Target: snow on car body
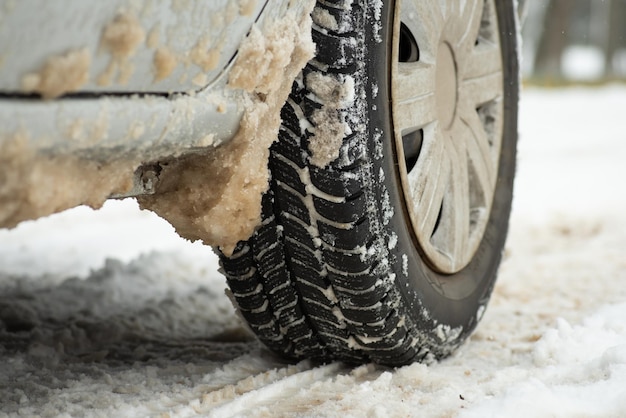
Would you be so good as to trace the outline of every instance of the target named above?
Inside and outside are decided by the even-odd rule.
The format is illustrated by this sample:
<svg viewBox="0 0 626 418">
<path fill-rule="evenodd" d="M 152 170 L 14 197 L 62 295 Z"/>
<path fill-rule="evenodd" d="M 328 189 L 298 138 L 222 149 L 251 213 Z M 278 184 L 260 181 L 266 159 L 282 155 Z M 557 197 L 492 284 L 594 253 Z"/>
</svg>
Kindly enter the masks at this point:
<svg viewBox="0 0 626 418">
<path fill-rule="evenodd" d="M 191 154 L 212 154 L 212 150 L 237 136 L 237 144 L 260 150 L 254 158 L 261 162 L 251 166 L 257 171 L 246 179 L 248 185 L 255 183 L 256 201 L 266 185 L 263 156 L 278 131 L 278 113 L 294 78 L 313 53 L 310 34 L 306 29 L 311 2 L 292 2 L 277 0 L 138 2 L 119 0 L 94 5 L 76 0 L 65 0 L 61 4 L 30 0 L 3 5 L 0 29 L 0 91 L 3 97 L 0 101 L 0 227 L 11 227 L 26 219 L 32 219 L 82 204 L 99 207 L 106 198 L 154 193 L 163 168 L 157 163 Z M 229 217 L 242 212 L 240 239 L 248 237 L 258 217 L 259 207 L 247 211 L 243 204 L 228 207 Z M 205 178 L 204 189 L 213 189 L 229 182 L 236 173 L 222 173 L 220 178 Z M 212 243 L 226 245 L 233 231 L 223 231 Z M 208 205 L 219 207 L 219 196 Z M 239 163 L 231 158 L 228 163 L 233 166 Z"/>
</svg>

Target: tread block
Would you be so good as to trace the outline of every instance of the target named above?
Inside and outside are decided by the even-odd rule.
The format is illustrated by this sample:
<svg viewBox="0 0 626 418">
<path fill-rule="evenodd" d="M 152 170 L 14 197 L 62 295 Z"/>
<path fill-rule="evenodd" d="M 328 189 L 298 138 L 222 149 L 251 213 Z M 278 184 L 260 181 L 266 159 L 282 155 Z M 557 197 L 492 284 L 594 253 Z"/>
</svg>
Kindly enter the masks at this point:
<svg viewBox="0 0 626 418">
<path fill-rule="evenodd" d="M 349 328 L 352 334 L 361 335 L 372 337 L 378 337 L 387 335 L 394 331 L 394 330 L 400 321 L 399 317 L 396 315 L 390 315 L 384 322 L 382 325 L 376 324 L 375 325 L 364 323 L 366 324 L 349 324 Z"/>
<path fill-rule="evenodd" d="M 280 114 L 282 122 L 281 126 L 286 128 L 296 135 L 295 138 L 291 137 L 292 140 L 298 137 L 301 133 L 300 124 L 300 120 L 293 106 L 295 105 L 298 106 L 298 103 L 293 103 L 287 102 L 281 110 Z M 293 145 L 298 145 L 296 144 L 290 144 Z"/>
<path fill-rule="evenodd" d="M 315 271 L 317 272 L 322 271 L 322 266 L 320 262 L 316 256 L 313 250 L 305 246 L 289 243 L 292 245 L 288 245 L 286 250 L 290 260 L 297 260 L 299 263 L 310 267 L 311 271 Z"/>
<path fill-rule="evenodd" d="M 299 80 L 300 74 L 296 79 L 292 85 L 291 90 L 289 96 L 290 99 L 296 103 L 300 103 L 307 93 L 308 93 L 307 90 L 302 87 L 303 83 L 299 85 Z"/>
<path fill-rule="evenodd" d="M 254 267 L 252 262 L 251 257 L 247 257 L 238 259 L 229 259 L 221 255 L 220 259 L 220 263 L 225 272 L 227 276 L 235 280 L 236 280 L 240 277 L 248 275 Z"/>
<path fill-rule="evenodd" d="M 266 302 L 266 298 L 263 292 L 251 295 L 241 296 L 237 294 L 232 291 L 241 309 L 251 312 L 251 311 L 260 309 Z"/>
<path fill-rule="evenodd" d="M 344 250 L 353 250 L 361 246 L 365 246 L 372 236 L 372 232 L 370 226 L 370 222 L 368 218 L 364 218 L 362 222 L 355 224 L 351 229 L 341 229 L 327 224 L 322 221 L 318 221 L 318 227 L 321 239 L 329 246 Z"/>
<path fill-rule="evenodd" d="M 362 179 L 362 172 L 358 168 L 352 171 L 343 172 L 330 169 L 321 169 L 312 165 L 309 170 L 311 181 L 313 185 L 323 192 L 335 196 L 351 196 L 361 192 L 363 188 Z"/>
<path fill-rule="evenodd" d="M 296 220 L 291 218 L 285 213 L 281 213 L 280 218 L 281 223 L 284 229 L 284 235 L 290 237 L 295 240 L 300 244 L 312 249 L 316 248 L 314 244 L 313 239 L 310 234 L 301 223 Z"/>
<path fill-rule="evenodd" d="M 314 111 L 321 109 L 323 106 L 323 104 L 313 100 L 309 97 L 305 97 L 302 103 L 302 107 L 306 115 L 308 116 L 312 115 Z"/>
<path fill-rule="evenodd" d="M 359 193 L 353 197 L 353 198 L 342 203 L 335 203 L 325 199 L 315 196 L 313 198 L 314 207 L 320 215 L 329 220 L 340 223 L 353 223 L 359 221 L 366 215 L 367 207 L 367 199 L 363 193 Z"/>
<path fill-rule="evenodd" d="M 276 158 L 276 154 L 279 154 L 285 158 L 291 161 L 296 165 L 301 168 L 305 168 L 304 156 L 302 148 L 293 146 L 284 140 L 280 139 L 281 136 L 286 135 L 291 135 L 288 133 L 283 131 L 279 131 L 279 140 L 273 143 L 270 149 L 270 153 Z"/>
<path fill-rule="evenodd" d="M 273 316 L 269 310 L 259 311 L 252 311 L 253 308 L 246 307 L 244 301 L 244 305 L 237 300 L 239 307 L 240 312 L 249 323 L 252 326 L 256 329 L 260 328 L 264 328 L 265 324 L 273 324 L 274 320 Z M 270 327 L 266 328 L 270 330 Z"/>
<path fill-rule="evenodd" d="M 270 160 L 270 165 L 272 174 L 272 178 L 287 185 L 297 191 L 302 195 L 306 195 L 306 190 L 304 184 L 300 180 L 299 174 L 294 167 L 283 160 L 278 158 L 275 158 Z"/>
<path fill-rule="evenodd" d="M 412 346 L 411 338 L 405 338 L 399 346 L 390 350 L 386 349 L 374 349 L 370 351 L 371 355 L 375 357 L 379 362 L 390 365 L 404 365 L 416 360 L 420 360 L 424 358 L 428 352 L 427 350 L 420 352 L 420 347 Z"/>
<path fill-rule="evenodd" d="M 279 240 L 279 235 L 276 222 L 273 220 L 257 229 L 254 235 L 254 240 L 252 243 L 252 253 L 255 254 L 262 248 L 265 248 L 266 245 L 271 245 Z"/>
<path fill-rule="evenodd" d="M 300 284 L 304 282 L 310 285 L 313 285 L 318 287 L 324 289 L 329 286 L 325 279 L 320 272 L 316 271 L 309 266 L 303 264 L 299 262 L 291 262 L 289 267 L 291 267 L 297 283 Z"/>
<path fill-rule="evenodd" d="M 370 292 L 356 294 L 351 292 L 348 290 L 344 290 L 340 288 L 335 288 L 335 293 L 339 299 L 343 301 L 347 301 L 350 305 L 359 306 L 370 306 L 383 299 L 387 295 L 388 289 L 383 285 L 374 287 Z"/>
<path fill-rule="evenodd" d="M 259 272 L 264 277 L 270 272 L 274 270 L 285 261 L 283 253 L 282 245 L 280 243 L 273 248 L 262 253 L 258 256 L 255 256 L 256 261 L 257 260 Z"/>
<path fill-rule="evenodd" d="M 266 294 L 273 294 L 278 288 L 284 287 L 291 288 L 293 284 L 291 279 L 290 274 L 286 269 L 282 268 L 278 268 L 271 271 L 265 274 L 262 279 L 264 288 Z M 285 283 L 288 283 L 289 285 L 285 287 Z"/>
<path fill-rule="evenodd" d="M 336 35 L 329 33 L 324 33 L 314 28 L 312 32 L 313 41 L 317 47 L 317 52 L 316 57 L 318 61 L 336 68 L 341 67 L 347 67 L 353 65 L 356 60 L 356 53 L 357 45 L 353 38 L 340 35 Z"/>
<path fill-rule="evenodd" d="M 324 255 L 324 261 L 334 269 L 341 271 L 345 271 L 348 273 L 360 273 L 366 270 L 370 267 L 371 263 L 367 258 L 363 258 L 361 254 L 352 254 L 341 251 L 336 248 L 325 248 Z"/>
<path fill-rule="evenodd" d="M 328 278 L 335 287 L 339 287 L 347 289 L 351 289 L 357 292 L 367 291 L 377 286 L 377 282 L 379 281 L 379 277 L 369 268 L 367 271 L 361 274 L 357 274 L 346 272 L 342 274 L 342 271 L 329 271 Z"/>
<path fill-rule="evenodd" d="M 278 142 L 283 142 L 287 146 L 293 147 L 296 150 L 300 150 L 300 146 L 301 140 L 298 133 L 300 131 L 294 131 L 290 128 L 285 125 L 281 125 L 279 129 L 278 136 Z M 277 143 L 275 142 L 273 145 Z"/>
<path fill-rule="evenodd" d="M 342 327 L 337 318 L 333 313 L 332 310 L 327 310 L 316 304 L 309 302 L 304 298 L 308 296 L 303 294 L 303 303 L 309 315 L 315 318 L 316 327 L 321 327 L 326 330 L 331 331 Z M 342 331 L 342 333 L 347 333 L 347 331 Z M 323 323 L 329 323 L 327 325 Z"/>
<path fill-rule="evenodd" d="M 289 190 L 281 184 L 276 183 L 275 188 L 275 192 L 278 198 L 278 207 L 281 212 L 281 219 L 286 215 L 283 214 L 288 214 L 296 217 L 305 223 L 310 225 L 310 220 L 309 211 L 304 201 L 302 196 Z"/>
<path fill-rule="evenodd" d="M 250 293 L 256 290 L 259 284 L 258 280 L 235 280 L 227 279 L 229 287 L 234 294 L 245 294 Z"/>
<path fill-rule="evenodd" d="M 341 310 L 345 317 L 351 321 L 359 323 L 375 323 L 384 320 L 389 315 L 391 308 L 382 303 L 378 303 L 368 308 L 355 307 L 345 306 L 342 300 Z"/>
</svg>

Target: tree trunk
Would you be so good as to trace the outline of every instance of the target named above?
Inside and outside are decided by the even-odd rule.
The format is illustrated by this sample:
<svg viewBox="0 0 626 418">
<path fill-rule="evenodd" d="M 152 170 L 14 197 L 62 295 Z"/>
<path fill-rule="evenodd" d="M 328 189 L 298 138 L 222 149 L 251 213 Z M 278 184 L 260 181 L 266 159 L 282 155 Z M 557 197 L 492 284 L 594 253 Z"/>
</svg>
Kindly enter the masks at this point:
<svg viewBox="0 0 626 418">
<path fill-rule="evenodd" d="M 626 44 L 624 37 L 623 23 L 626 18 L 626 0 L 611 0 L 610 2 L 609 23 L 607 41 L 605 52 L 605 77 L 610 78 L 617 76 L 617 70 L 613 64 L 613 59 L 617 50 Z"/>
<path fill-rule="evenodd" d="M 572 2 L 569 0 L 550 0 L 544 21 L 543 33 L 540 39 L 535 62 L 535 74 L 537 77 L 550 79 L 561 78 L 561 58 L 564 50 L 567 45 L 567 33 L 569 26 L 572 7 Z"/>
</svg>

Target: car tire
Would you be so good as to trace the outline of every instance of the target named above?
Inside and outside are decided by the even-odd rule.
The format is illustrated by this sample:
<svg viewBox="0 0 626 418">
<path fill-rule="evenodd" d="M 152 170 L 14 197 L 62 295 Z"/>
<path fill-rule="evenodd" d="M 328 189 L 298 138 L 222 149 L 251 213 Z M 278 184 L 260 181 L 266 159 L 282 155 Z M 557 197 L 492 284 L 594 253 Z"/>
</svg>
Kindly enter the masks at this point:
<svg viewBox="0 0 626 418">
<path fill-rule="evenodd" d="M 263 197 L 262 223 L 248 241 L 239 243 L 231 256 L 220 255 L 222 267 L 239 311 L 260 340 L 275 352 L 293 359 L 343 360 L 352 363 L 373 362 L 391 366 L 441 358 L 453 352 L 470 334 L 483 314 L 492 290 L 504 247 L 511 207 L 517 136 L 518 73 L 516 12 L 513 1 L 473 0 L 466 2 L 409 0 L 402 1 L 320 0 L 312 14 L 317 54 L 295 82 L 289 99 L 284 107 L 278 141 L 271 147 L 269 189 Z"/>
</svg>

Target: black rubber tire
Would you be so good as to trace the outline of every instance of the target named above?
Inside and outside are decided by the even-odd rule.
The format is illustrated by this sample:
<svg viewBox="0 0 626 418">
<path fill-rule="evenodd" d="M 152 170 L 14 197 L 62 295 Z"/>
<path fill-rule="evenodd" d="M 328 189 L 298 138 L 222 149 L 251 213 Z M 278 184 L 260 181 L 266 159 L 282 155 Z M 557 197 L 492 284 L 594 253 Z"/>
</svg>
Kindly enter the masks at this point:
<svg viewBox="0 0 626 418">
<path fill-rule="evenodd" d="M 232 257 L 221 256 L 221 263 L 233 296 L 241 313 L 260 340 L 277 353 L 295 359 L 341 360 L 353 363 L 373 362 L 394 366 L 446 356 L 462 343 L 475 327 L 490 296 L 506 237 L 511 206 L 517 135 L 518 75 L 515 11 L 512 1 L 496 1 L 502 46 L 505 94 L 504 101 L 504 135 L 494 202 L 485 235 L 475 256 L 465 268 L 453 275 L 443 275 L 436 272 L 424 261 L 412 236 L 399 179 L 391 125 L 390 92 L 390 58 L 394 4 L 385 0 L 378 21 L 373 1 L 325 0 L 316 5 L 331 14 L 346 31 L 314 27 L 313 38 L 317 45 L 317 57 L 309 63 L 293 87 L 290 99 L 283 109 L 279 140 L 272 146 L 270 159 L 271 185 L 263 200 L 263 223 L 248 241 L 239 243 Z M 336 117 L 350 125 L 352 134 L 344 138 L 339 157 L 323 169 L 312 164 L 308 141 L 315 126 L 310 115 L 325 104 L 307 88 L 308 75 L 316 72 L 340 79 L 348 75 L 355 79 L 356 99 L 350 108 L 334 110 Z M 299 120 L 304 115 L 313 128 L 304 129 Z M 351 229 L 338 228 L 337 223 L 351 223 Z M 329 195 L 344 199 L 343 203 L 333 202 Z"/>
</svg>

